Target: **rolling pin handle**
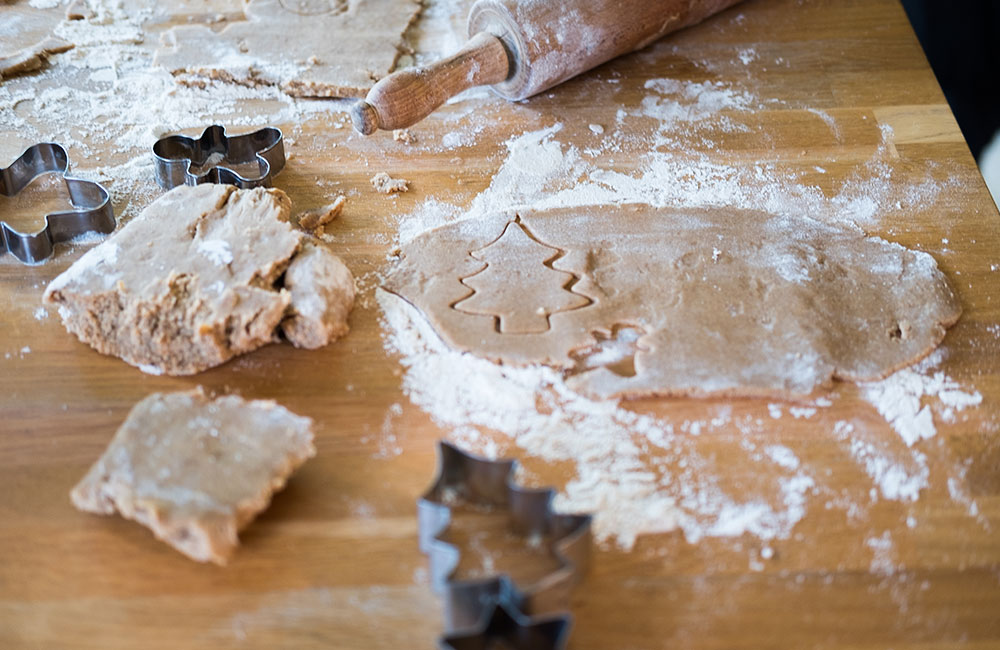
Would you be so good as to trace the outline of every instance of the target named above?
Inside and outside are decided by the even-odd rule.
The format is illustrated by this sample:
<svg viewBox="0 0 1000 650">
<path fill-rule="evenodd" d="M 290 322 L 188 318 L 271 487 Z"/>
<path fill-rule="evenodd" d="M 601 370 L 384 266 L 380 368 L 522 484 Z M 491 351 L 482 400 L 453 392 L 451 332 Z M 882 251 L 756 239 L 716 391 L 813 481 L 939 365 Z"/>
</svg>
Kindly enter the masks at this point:
<svg viewBox="0 0 1000 650">
<path fill-rule="evenodd" d="M 356 131 L 366 136 L 373 134 L 378 130 L 380 124 L 378 114 L 375 108 L 370 104 L 363 100 L 359 100 L 350 108 L 350 114 L 353 125 Z"/>
<path fill-rule="evenodd" d="M 450 57 L 426 66 L 402 69 L 384 78 L 374 85 L 364 100 L 357 103 L 351 108 L 351 118 L 356 131 L 368 136 L 379 129 L 389 130 L 405 128 L 417 123 L 458 93 L 475 86 L 497 84 L 508 78 L 512 64 L 506 48 L 499 38 L 487 32 L 482 32 L 473 36 L 464 47 Z"/>
</svg>

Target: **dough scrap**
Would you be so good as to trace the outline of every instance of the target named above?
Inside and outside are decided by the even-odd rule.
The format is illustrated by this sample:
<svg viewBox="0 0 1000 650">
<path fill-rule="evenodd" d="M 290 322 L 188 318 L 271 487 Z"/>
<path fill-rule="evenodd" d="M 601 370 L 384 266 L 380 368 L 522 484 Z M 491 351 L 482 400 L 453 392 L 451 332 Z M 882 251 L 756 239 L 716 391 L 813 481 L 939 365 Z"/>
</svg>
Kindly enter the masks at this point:
<svg viewBox="0 0 1000 650">
<path fill-rule="evenodd" d="M 305 212 L 298 218 L 298 226 L 303 230 L 311 233 L 315 236 L 319 237 L 323 235 L 325 231 L 325 225 L 338 217 L 342 212 L 347 199 L 342 195 L 339 196 L 331 203 L 315 210 Z"/>
<path fill-rule="evenodd" d="M 163 195 L 114 235 L 89 251 L 47 287 L 43 301 L 57 304 L 65 328 L 102 353 L 115 355 L 151 374 L 187 375 L 202 371 L 276 340 L 280 324 L 304 298 L 295 296 L 278 282 L 301 249 L 304 236 L 288 223 L 291 201 L 278 189 L 239 190 L 227 185 L 204 184 L 195 187 L 181 186 Z M 346 315 L 351 303 L 341 300 L 342 309 L 331 311 L 343 319 L 326 325 L 331 333 L 347 332 Z M 298 279 L 300 285 L 321 287 L 321 279 Z M 326 269 L 319 265 L 301 265 L 303 269 Z"/>
<path fill-rule="evenodd" d="M 407 192 L 409 189 L 407 180 L 403 179 L 394 179 L 384 172 L 379 172 L 369 180 L 378 193 L 388 194 L 400 192 Z"/>
<path fill-rule="evenodd" d="M 449 346 L 507 365 L 547 364 L 564 371 L 573 390 L 598 398 L 676 395 L 804 396 L 836 380 L 875 381 L 926 356 L 943 338 L 947 327 L 957 322 L 962 308 L 932 256 L 852 230 L 804 218 L 791 218 L 735 209 L 658 209 L 643 204 L 498 213 L 447 225 L 421 235 L 403 247 L 401 260 L 384 285 L 417 307 Z M 513 252 L 488 258 L 488 253 L 516 223 L 539 251 L 557 249 L 555 258 Z M 541 332 L 525 327 L 505 333 L 503 320 L 548 323 Z M 549 282 L 521 282 L 518 277 L 548 274 Z M 474 300 L 477 310 L 462 309 Z"/>
<path fill-rule="evenodd" d="M 202 24 L 177 26 L 164 33 L 162 46 L 156 52 L 153 62 L 174 74 L 193 77 L 195 84 L 213 80 L 250 86 L 277 85 L 288 95 L 306 97 L 363 97 L 375 82 L 393 70 L 401 51 L 403 34 L 419 14 L 422 6 L 418 0 L 251 0 L 245 9 L 246 21 L 232 23 L 217 33 Z"/>
<path fill-rule="evenodd" d="M 306 242 L 299 253 L 294 257 L 285 274 L 284 287 L 291 295 L 291 306 L 290 313 L 281 324 L 283 334 L 296 347 L 311 349 L 322 347 L 348 332 L 347 318 L 352 308 L 355 295 L 354 278 L 342 261 L 324 246 L 311 242 Z"/>
<path fill-rule="evenodd" d="M 247 401 L 235 395 L 211 399 L 199 388 L 193 391 L 151 394 L 135 405 L 100 458 L 71 492 L 71 500 L 79 510 L 106 515 L 118 513 L 151 529 L 155 536 L 194 560 L 225 565 L 238 545 L 238 533 L 269 505 L 273 493 L 283 488 L 288 477 L 315 452 L 311 419 L 296 415 L 272 401 Z"/>
<path fill-rule="evenodd" d="M 32 8 L 26 2 L 21 4 L 5 5 L 0 10 L 0 81 L 21 74 L 38 70 L 45 64 L 51 55 L 67 51 L 75 47 L 72 43 L 51 35 L 52 30 L 63 17 L 57 12 Z"/>
</svg>

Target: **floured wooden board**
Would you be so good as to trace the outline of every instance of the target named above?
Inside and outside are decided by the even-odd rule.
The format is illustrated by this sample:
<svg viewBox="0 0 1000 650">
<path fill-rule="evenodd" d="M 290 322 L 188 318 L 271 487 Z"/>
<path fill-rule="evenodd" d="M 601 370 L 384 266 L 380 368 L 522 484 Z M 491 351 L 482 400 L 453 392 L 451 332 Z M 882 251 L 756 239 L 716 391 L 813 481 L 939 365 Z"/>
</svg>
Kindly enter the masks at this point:
<svg viewBox="0 0 1000 650">
<path fill-rule="evenodd" d="M 314 454 L 312 420 L 294 414 L 270 400 L 247 401 L 235 395 L 211 400 L 199 389 L 179 393 L 155 393 L 140 401 L 132 410 L 101 457 L 72 491 L 71 498 L 78 509 L 99 514 L 119 513 L 150 528 L 157 537 L 196 561 L 225 564 L 238 545 L 237 533 L 270 504 L 272 494 L 283 487 L 289 475 Z"/>
<path fill-rule="evenodd" d="M 667 210 L 638 205 L 498 213 L 445 226 L 421 235 L 405 246 L 386 287 L 417 306 L 449 345 L 508 365 L 547 364 L 568 372 L 573 389 L 598 397 L 687 394 L 806 395 L 836 378 L 858 381 L 876 380 L 927 355 L 961 314 L 959 304 L 933 257 L 861 233 L 803 218 L 793 220 L 739 209 Z"/>
<path fill-rule="evenodd" d="M 44 287 L 96 243 L 67 243 L 44 265 L 29 267 L 1 258 L 0 441 L 0 520 L 0 649 L 313 650 L 435 647 L 445 605 L 428 583 L 428 562 L 418 543 L 413 501 L 433 480 L 438 439 L 448 439 L 473 452 L 522 460 L 521 483 L 559 486 L 561 512 L 601 511 L 601 540 L 572 602 L 574 650 L 712 650 L 758 646 L 786 650 L 815 647 L 915 650 L 1000 647 L 1000 543 L 1000 218 L 898 0 L 766 0 L 743 3 L 725 15 L 593 71 L 522 105 L 473 92 L 412 127 L 415 145 L 393 141 L 389 133 L 356 137 L 337 102 L 298 102 L 273 88 L 181 87 L 150 62 L 163 30 L 223 14 L 242 17 L 240 2 L 188 0 L 166 15 L 146 1 L 124 0 L 126 19 L 84 21 L 77 46 L 40 71 L 0 83 L 1 156 L 8 163 L 35 141 L 51 138 L 68 146 L 75 174 L 106 182 L 124 224 L 162 193 L 153 180 L 148 146 L 166 129 L 197 136 L 207 124 L 281 127 L 288 138 L 289 163 L 274 183 L 293 200 L 293 216 L 347 195 L 344 213 L 325 227 L 330 246 L 359 278 L 359 299 L 345 340 L 313 352 L 272 344 L 192 378 L 144 375 L 116 358 L 98 354 L 64 331 L 54 308 L 39 304 Z M 615 404 L 572 395 L 549 367 L 503 367 L 442 345 L 421 314 L 395 295 L 375 294 L 393 250 L 460 211 L 493 212 L 517 205 L 606 196 L 618 187 L 679 207 L 710 204 L 856 219 L 867 231 L 934 256 L 963 304 L 962 317 L 928 359 L 872 385 L 838 382 L 821 400 L 654 399 Z M 245 528 L 227 569 L 191 561 L 130 520 L 79 513 L 67 498 L 136 404 L 151 393 L 185 390 L 197 383 L 212 393 L 272 400 L 315 421 L 317 456 L 302 464 L 270 507 Z M 931 437 L 907 438 L 889 420 L 909 405 L 934 422 Z M 503 570 L 486 537 L 456 538 L 464 560 Z M 432 1 L 415 28 L 443 35 L 454 10 Z M 378 170 L 412 181 L 410 192 L 386 197 L 368 183 Z M 451 38 L 416 48 L 418 63 L 461 46 Z M 954 405 L 981 392 L 982 404 L 951 412 Z M 119 6 L 119 0 L 89 0 L 95 12 Z M 719 114 L 703 106 L 725 96 Z"/>
<path fill-rule="evenodd" d="M 156 53 L 155 62 L 181 78 L 184 83 L 203 83 L 208 79 L 253 86 L 273 84 L 292 96 L 315 97 L 361 97 L 378 80 L 393 70 L 402 47 L 402 35 L 420 12 L 421 4 L 414 0 L 253 0 L 246 6 L 246 20 L 229 24 L 218 33 L 203 25 L 177 26 L 164 34 L 163 45 Z"/>
<path fill-rule="evenodd" d="M 34 8 L 25 1 L 18 3 L 0 3 L 0 83 L 5 78 L 36 70 L 43 66 L 50 55 L 66 51 L 72 48 L 73 44 L 52 34 L 52 30 L 65 16 L 61 8 L 46 9 Z"/>
<path fill-rule="evenodd" d="M 354 301 L 353 277 L 343 263 L 322 244 L 311 243 L 288 223 L 291 202 L 280 189 L 238 190 L 232 186 L 207 184 L 194 187 L 180 186 L 159 198 L 112 237 L 92 249 L 48 285 L 44 300 L 57 305 L 66 329 L 102 353 L 114 355 L 152 374 L 194 374 L 277 340 L 279 330 L 297 347 L 318 348 L 347 332 L 347 318 Z"/>
</svg>

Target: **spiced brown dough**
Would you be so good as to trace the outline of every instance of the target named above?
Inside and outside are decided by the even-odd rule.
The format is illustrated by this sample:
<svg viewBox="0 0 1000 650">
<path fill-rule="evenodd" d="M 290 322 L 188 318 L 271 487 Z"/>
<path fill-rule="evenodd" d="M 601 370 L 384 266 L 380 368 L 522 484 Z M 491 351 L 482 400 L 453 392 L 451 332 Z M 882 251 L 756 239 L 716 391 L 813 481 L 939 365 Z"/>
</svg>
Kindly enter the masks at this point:
<svg viewBox="0 0 1000 650">
<path fill-rule="evenodd" d="M 48 286 L 43 300 L 57 304 L 66 329 L 102 353 L 114 355 L 148 372 L 176 375 L 194 374 L 278 339 L 277 331 L 286 320 L 290 340 L 301 347 L 318 347 L 345 333 L 354 295 L 351 275 L 334 255 L 316 243 L 304 248 L 305 237 L 288 223 L 290 200 L 278 189 L 237 190 L 231 186 L 206 184 L 195 187 L 179 186 L 158 199 L 112 237 L 89 251 Z M 287 269 L 292 270 L 298 290 L 290 291 L 279 284 Z M 308 340 L 294 333 L 309 327 L 313 330 Z M 305 249 L 308 257 L 297 265 L 296 258 Z M 309 279 L 310 271 L 327 274 Z"/>
<path fill-rule="evenodd" d="M 51 34 L 53 29 L 63 17 L 58 11 L 33 8 L 27 1 L 17 4 L 4 3 L 0 9 L 4 19 L 0 21 L 0 81 L 21 74 L 34 71 L 43 67 L 50 56 L 72 49 L 75 45 Z"/>
<path fill-rule="evenodd" d="M 218 33 L 203 25 L 181 25 L 164 32 L 164 45 L 157 50 L 154 62 L 190 84 L 218 81 L 251 86 L 276 85 L 289 95 L 308 97 L 363 97 L 375 82 L 393 70 L 402 49 L 403 33 L 418 16 L 422 5 L 414 0 L 329 0 L 308 2 L 279 0 L 252 0 L 245 5 L 246 21 L 233 21 Z"/>
<path fill-rule="evenodd" d="M 581 393 L 597 397 L 657 395 L 806 395 L 836 379 L 874 381 L 927 355 L 961 314 L 959 302 L 932 257 L 846 227 L 833 226 L 804 217 L 785 217 L 736 209 L 660 209 L 643 204 L 503 212 L 450 224 L 421 235 L 402 248 L 402 259 L 384 286 L 416 306 L 450 347 L 508 365 L 546 364 L 566 371 L 568 384 Z"/>
<path fill-rule="evenodd" d="M 291 309 L 281 325 L 285 337 L 297 347 L 313 349 L 318 348 L 347 333 L 347 318 L 355 296 L 354 279 L 347 267 L 323 245 L 306 242 L 290 264 L 284 278 L 284 286 L 291 296 Z"/>
<path fill-rule="evenodd" d="M 238 533 L 269 505 L 272 494 L 282 488 L 290 475 L 306 460 L 315 455 L 311 419 L 295 415 L 272 401 L 247 401 L 235 395 L 211 400 L 199 389 L 191 391 L 147 396 L 133 408 L 101 457 L 71 492 L 71 499 L 79 510 L 108 515 L 116 512 L 151 529 L 155 536 L 196 561 L 225 564 L 238 545 Z"/>
</svg>

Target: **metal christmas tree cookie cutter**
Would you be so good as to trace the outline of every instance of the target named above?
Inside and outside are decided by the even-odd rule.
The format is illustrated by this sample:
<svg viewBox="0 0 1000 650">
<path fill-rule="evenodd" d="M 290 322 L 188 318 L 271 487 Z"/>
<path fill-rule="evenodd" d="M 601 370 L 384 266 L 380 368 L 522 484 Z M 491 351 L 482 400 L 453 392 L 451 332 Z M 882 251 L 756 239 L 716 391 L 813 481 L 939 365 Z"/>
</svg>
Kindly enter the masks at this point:
<svg viewBox="0 0 1000 650">
<path fill-rule="evenodd" d="M 497 608 L 504 609 L 517 628 L 537 628 L 544 619 L 550 622 L 547 649 L 564 647 L 571 619 L 567 612 L 570 593 L 579 581 L 589 562 L 591 547 L 591 515 L 559 514 L 551 509 L 555 490 L 526 488 L 513 483 L 516 460 L 489 460 L 468 454 L 450 443 L 442 441 L 439 446 L 439 466 L 436 481 L 418 501 L 418 524 L 420 548 L 429 557 L 431 584 L 444 598 L 446 636 L 441 642 L 443 647 L 455 647 L 446 640 L 455 634 L 464 638 L 487 633 L 496 626 Z M 453 578 L 461 555 L 458 548 L 440 538 L 451 522 L 453 505 L 465 503 L 475 507 L 508 511 L 510 529 L 521 536 L 547 538 L 550 552 L 559 564 L 559 568 L 522 588 L 505 575 L 483 579 L 463 580 Z"/>
</svg>

